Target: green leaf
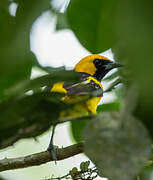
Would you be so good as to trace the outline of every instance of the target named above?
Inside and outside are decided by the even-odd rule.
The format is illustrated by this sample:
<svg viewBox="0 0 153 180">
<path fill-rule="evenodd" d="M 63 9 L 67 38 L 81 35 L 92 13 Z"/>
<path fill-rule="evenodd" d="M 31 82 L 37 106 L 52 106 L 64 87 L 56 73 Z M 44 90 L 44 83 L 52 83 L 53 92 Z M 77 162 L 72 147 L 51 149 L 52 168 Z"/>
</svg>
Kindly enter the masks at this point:
<svg viewBox="0 0 153 180">
<path fill-rule="evenodd" d="M 149 98 L 149 95 L 147 94 L 144 96 L 142 96 L 140 95 L 137 101 L 137 103 L 134 113 L 134 115 L 140 119 L 147 128 L 153 140 L 153 112 L 152 108 L 153 106 L 153 102 L 150 96 L 150 99 L 147 98 L 147 95 Z"/>
<path fill-rule="evenodd" d="M 71 82 L 75 82 L 79 79 L 78 74 L 73 71 L 66 71 L 62 70 L 57 71 L 53 70 L 51 74 L 51 70 L 50 73 L 50 74 L 39 77 L 32 80 L 30 80 L 24 81 L 7 90 L 6 92 L 7 96 L 12 96 L 22 94 L 30 90 L 34 90 L 41 87 L 47 86 L 51 87 L 55 82 L 67 81 Z"/>
<path fill-rule="evenodd" d="M 86 120 L 76 121 L 72 121 L 70 122 L 70 126 L 73 138 L 76 142 L 81 142 L 83 140 L 82 135 L 83 131 L 87 124 L 89 120 L 87 118 Z"/>
<path fill-rule="evenodd" d="M 29 54 L 25 54 L 27 53 L 27 48 L 26 50 L 24 46 L 23 48 L 24 42 L 23 40 L 22 42 L 23 44 L 20 48 L 20 43 L 16 37 L 15 39 L 16 34 L 15 33 L 17 30 L 17 24 L 14 17 L 10 16 L 7 12 L 5 12 L 2 10 L 0 10 L 0 25 L 2 28 L 0 34 L 0 52 L 1 56 L 0 63 L 0 89 L 1 89 L 0 93 L 0 97 L 4 96 L 3 95 L 3 91 L 12 85 L 22 80 L 24 80 L 30 77 L 32 65 L 32 61 L 33 57 L 29 50 Z M 27 39 L 28 41 L 28 36 Z"/>
<path fill-rule="evenodd" d="M 140 179 L 141 180 L 152 180 L 153 178 L 153 169 L 148 169 L 144 168 L 140 174 L 136 177 L 135 176 L 134 180 L 139 180 Z M 139 179 L 137 178 L 139 177 Z"/>
<path fill-rule="evenodd" d="M 153 178 L 153 170 L 145 170 L 145 171 L 141 173 L 139 177 L 140 177 L 140 180 L 152 180 Z"/>
<path fill-rule="evenodd" d="M 117 60 L 121 62 L 125 63 L 126 69 L 122 70 L 121 74 L 125 79 L 129 81 L 128 85 L 134 82 L 137 86 L 138 96 L 137 101 L 137 105 L 134 113 L 144 124 L 148 129 L 153 138 L 153 113 L 152 109 L 153 105 L 153 80 L 152 76 L 153 58 L 152 44 L 153 40 L 153 11 L 150 9 L 153 5 L 153 1 L 125 0 L 127 1 L 118 0 L 117 3 L 116 9 L 114 14 L 116 19 L 114 25 L 114 34 L 118 40 L 118 43 L 114 46 L 113 51 Z"/>
<path fill-rule="evenodd" d="M 5 12 L 9 13 L 9 5 L 12 3 L 8 0 L 1 0 L 0 3 L 0 8 L 1 10 L 5 10 Z M 1 26 L 1 28 L 2 28 L 2 27 Z"/>
<path fill-rule="evenodd" d="M 9 180 L 7 179 L 2 178 L 4 177 L 0 177 L 0 180 Z"/>
<path fill-rule="evenodd" d="M 58 120 L 59 114 L 62 110 L 64 110 L 68 108 L 68 106 L 60 101 L 62 94 L 56 93 L 44 92 L 40 92 L 42 93 L 35 93 L 37 94 L 23 96 L 12 98 L 2 103 L 0 103 L 0 125 L 1 123 L 0 130 L 0 149 L 4 148 L 14 143 L 18 140 L 22 138 L 33 137 L 35 137 L 41 134 L 50 128 L 50 126 Z"/>
<path fill-rule="evenodd" d="M 120 109 L 121 103 L 119 102 L 113 102 L 111 103 L 103 104 L 98 106 L 97 110 L 98 114 L 99 112 L 112 111 L 119 111 Z"/>
<path fill-rule="evenodd" d="M 78 171 L 77 167 L 73 167 L 74 168 L 70 171 L 73 173 L 79 172 Z"/>
<path fill-rule="evenodd" d="M 34 55 L 30 52 L 30 37 L 29 39 L 30 34 L 30 30 L 33 23 L 36 18 L 45 10 L 49 9 L 50 5 L 50 1 L 46 0 L 38 2 L 37 0 L 31 1 L 17 0 L 15 1 L 18 5 L 15 17 L 11 16 L 2 5 L 1 3 L 0 8 L 0 25 L 1 29 L 0 36 L 0 52 L 1 56 L 0 63 L 0 98 L 4 98 L 4 91 L 19 82 L 30 78 L 32 65 L 34 64 L 35 59 Z"/>
<path fill-rule="evenodd" d="M 52 123 L 57 121 L 59 117 L 60 112 L 64 110 L 71 106 L 65 104 L 61 102 L 61 98 L 63 94 L 54 93 L 49 91 L 42 92 L 42 90 L 36 92 L 30 95 L 24 93 L 32 89 L 34 91 L 41 87 L 47 86 L 51 87 L 54 83 L 62 81 L 76 82 L 78 79 L 78 75 L 73 71 L 65 71 L 61 70 L 57 71 L 53 70 L 51 74 L 40 77 L 32 80 L 28 80 L 24 82 L 18 84 L 7 91 L 8 100 L 3 100 L 0 104 L 0 123 L 3 124 L 0 128 L 0 148 L 4 148 L 11 145 L 19 139 L 29 137 L 34 137 L 41 134 L 45 131 L 50 127 Z"/>
<path fill-rule="evenodd" d="M 141 90 L 145 95 L 153 97 L 153 90 L 152 92 L 153 84 L 152 71 L 153 63 L 152 59 L 153 57 L 152 44 L 153 40 L 153 36 L 152 32 L 153 28 L 152 17 L 153 19 L 153 12 L 150 10 L 153 5 L 153 1 L 143 1 L 135 0 L 137 1 L 128 0 L 124 1 L 120 0 L 117 3 L 114 15 L 115 15 L 114 34 L 118 40 L 118 42 L 113 48 L 116 58 L 121 62 L 127 63 L 126 64 L 127 71 L 131 73 L 132 78 L 139 84 Z"/>
<path fill-rule="evenodd" d="M 81 162 L 80 166 L 80 170 L 83 172 L 87 171 L 89 167 L 90 163 L 90 161 L 85 161 L 87 162 Z"/>
<path fill-rule="evenodd" d="M 114 5 L 116 1 L 114 0 L 109 1 L 105 0 L 98 0 L 94 1 L 84 0 L 73 0 L 72 2 L 71 0 L 67 10 L 67 17 L 70 27 L 75 34 L 82 45 L 88 50 L 93 53 L 99 53 L 108 49 L 112 47 L 114 43 L 113 34 L 113 15 Z"/>
<path fill-rule="evenodd" d="M 79 176 L 79 172 L 77 168 L 78 167 L 74 167 L 71 171 L 70 169 L 70 172 L 69 172 L 72 178 L 74 179 Z"/>
</svg>

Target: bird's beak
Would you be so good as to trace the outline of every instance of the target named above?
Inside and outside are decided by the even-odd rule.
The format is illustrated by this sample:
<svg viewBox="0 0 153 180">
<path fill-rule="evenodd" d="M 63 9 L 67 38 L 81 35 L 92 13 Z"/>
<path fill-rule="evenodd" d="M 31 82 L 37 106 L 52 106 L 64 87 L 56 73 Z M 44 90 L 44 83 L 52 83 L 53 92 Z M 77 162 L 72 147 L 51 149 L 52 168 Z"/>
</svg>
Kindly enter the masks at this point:
<svg viewBox="0 0 153 180">
<path fill-rule="evenodd" d="M 111 62 L 105 65 L 105 69 L 108 70 L 109 70 L 116 68 L 124 66 L 119 63 L 111 61 Z"/>
</svg>

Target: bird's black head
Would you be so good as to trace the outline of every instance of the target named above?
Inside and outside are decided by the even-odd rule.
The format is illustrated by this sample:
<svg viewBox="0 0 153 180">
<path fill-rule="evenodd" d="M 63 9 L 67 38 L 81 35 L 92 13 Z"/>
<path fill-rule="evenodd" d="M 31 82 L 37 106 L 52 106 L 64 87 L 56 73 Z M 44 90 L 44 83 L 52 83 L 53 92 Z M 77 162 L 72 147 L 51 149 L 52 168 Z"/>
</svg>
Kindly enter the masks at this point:
<svg viewBox="0 0 153 180">
<path fill-rule="evenodd" d="M 93 62 L 96 68 L 95 74 L 93 75 L 97 80 L 101 81 L 106 74 L 111 70 L 113 69 L 121 66 L 120 64 L 107 59 L 108 60 L 104 59 L 94 59 L 94 60 Z"/>
<path fill-rule="evenodd" d="M 112 69 L 115 68 L 120 67 L 120 64 L 119 64 L 108 59 L 107 57 L 96 54 L 92 54 L 92 55 L 87 56 L 80 60 L 75 67 L 75 71 L 77 72 L 81 72 L 83 74 L 95 77 L 97 80 L 101 81 L 104 76 Z"/>
</svg>

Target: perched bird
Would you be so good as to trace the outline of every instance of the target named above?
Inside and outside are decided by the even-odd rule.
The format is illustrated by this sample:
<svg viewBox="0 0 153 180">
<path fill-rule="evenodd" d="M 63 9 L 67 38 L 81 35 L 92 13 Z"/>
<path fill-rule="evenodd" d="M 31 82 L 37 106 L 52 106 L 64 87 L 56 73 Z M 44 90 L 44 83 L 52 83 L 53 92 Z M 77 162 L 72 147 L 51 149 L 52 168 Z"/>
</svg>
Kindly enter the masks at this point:
<svg viewBox="0 0 153 180">
<path fill-rule="evenodd" d="M 55 83 L 51 89 L 51 92 L 55 92 L 64 93 L 65 95 L 61 100 L 65 103 L 70 104 L 74 104 L 71 110 L 61 112 L 60 117 L 70 117 L 88 115 L 92 114 L 96 114 L 96 110 L 99 103 L 103 95 L 103 87 L 101 83 L 101 81 L 106 74 L 111 70 L 115 68 L 120 67 L 120 64 L 112 61 L 108 59 L 109 58 L 97 54 L 93 54 L 85 57 L 79 61 L 76 65 L 74 69 L 74 71 L 79 73 L 81 82 L 76 84 L 71 84 L 63 82 Z M 82 98 L 87 96 L 89 94 L 89 90 L 88 89 L 93 90 L 91 91 L 100 90 L 100 93 L 96 94 L 90 98 L 89 98 L 85 101 L 78 103 Z M 53 135 L 52 137 L 49 146 L 54 147 L 52 146 L 53 142 Z"/>
<path fill-rule="evenodd" d="M 91 55 L 87 56 L 79 61 L 76 65 L 74 69 L 74 71 L 78 72 L 80 74 L 80 78 L 81 82 L 76 84 L 72 84 L 61 82 L 57 83 L 52 87 L 51 92 L 55 92 L 64 93 L 65 95 L 62 99 L 62 101 L 69 104 L 73 104 L 89 94 L 89 89 L 90 91 L 101 90 L 98 94 L 84 102 L 75 105 L 71 111 L 69 112 L 62 112 L 60 116 L 61 117 L 69 117 L 80 116 L 85 115 L 96 114 L 96 110 L 99 102 L 101 99 L 103 95 L 103 87 L 101 83 L 101 81 L 103 78 L 111 69 L 116 68 L 120 66 L 121 65 L 117 63 L 110 60 L 106 57 L 96 54 Z"/>
</svg>

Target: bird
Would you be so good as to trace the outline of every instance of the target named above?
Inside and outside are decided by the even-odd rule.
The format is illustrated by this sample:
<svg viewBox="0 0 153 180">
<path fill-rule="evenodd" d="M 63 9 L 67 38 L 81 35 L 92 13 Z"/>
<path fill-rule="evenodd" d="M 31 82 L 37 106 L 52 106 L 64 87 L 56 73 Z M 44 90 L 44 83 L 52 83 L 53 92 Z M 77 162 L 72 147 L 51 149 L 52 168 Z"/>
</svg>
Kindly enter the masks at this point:
<svg viewBox="0 0 153 180">
<path fill-rule="evenodd" d="M 59 116 L 62 118 L 66 117 L 69 118 L 74 117 L 85 116 L 89 115 L 96 114 L 97 107 L 103 95 L 103 87 L 101 83 L 102 80 L 107 73 L 113 69 L 121 66 L 119 63 L 115 62 L 104 56 L 97 54 L 92 54 L 83 58 L 75 65 L 74 70 L 74 71 L 78 73 L 80 78 L 80 82 L 79 83 L 75 83 L 59 82 L 55 83 L 50 90 L 52 92 L 56 92 L 64 94 L 64 95 L 61 99 L 61 101 L 67 104 L 71 104 L 73 105 L 71 109 L 71 110 L 61 112 Z M 53 134 L 55 129 L 55 125 L 53 128 L 52 135 L 50 142 L 49 147 L 54 150 L 53 141 Z M 80 100 L 88 96 L 91 91 L 93 91 L 91 92 L 97 91 L 97 89 L 99 93 L 96 93 L 90 97 L 83 101 Z M 53 151 L 52 156 L 56 159 L 55 151 L 54 153 Z"/>
<path fill-rule="evenodd" d="M 80 83 L 75 84 L 63 82 L 55 83 L 51 89 L 51 92 L 56 92 L 65 94 L 65 96 L 61 99 L 64 103 L 69 104 L 73 104 L 78 101 L 82 98 L 88 95 L 90 90 L 94 91 L 95 90 L 101 90 L 101 92 L 99 91 L 98 95 L 94 97 L 92 97 L 86 101 L 81 103 L 74 106 L 70 113 L 62 112 L 59 117 L 69 117 L 80 116 L 85 115 L 96 114 L 97 107 L 103 95 L 103 87 L 101 83 L 101 82 L 104 77 L 109 71 L 113 69 L 121 66 L 120 64 L 110 60 L 110 59 L 104 56 L 97 54 L 93 54 L 85 57 L 79 61 L 76 65 L 74 69 L 74 71 L 79 73 L 80 75 Z"/>
</svg>

